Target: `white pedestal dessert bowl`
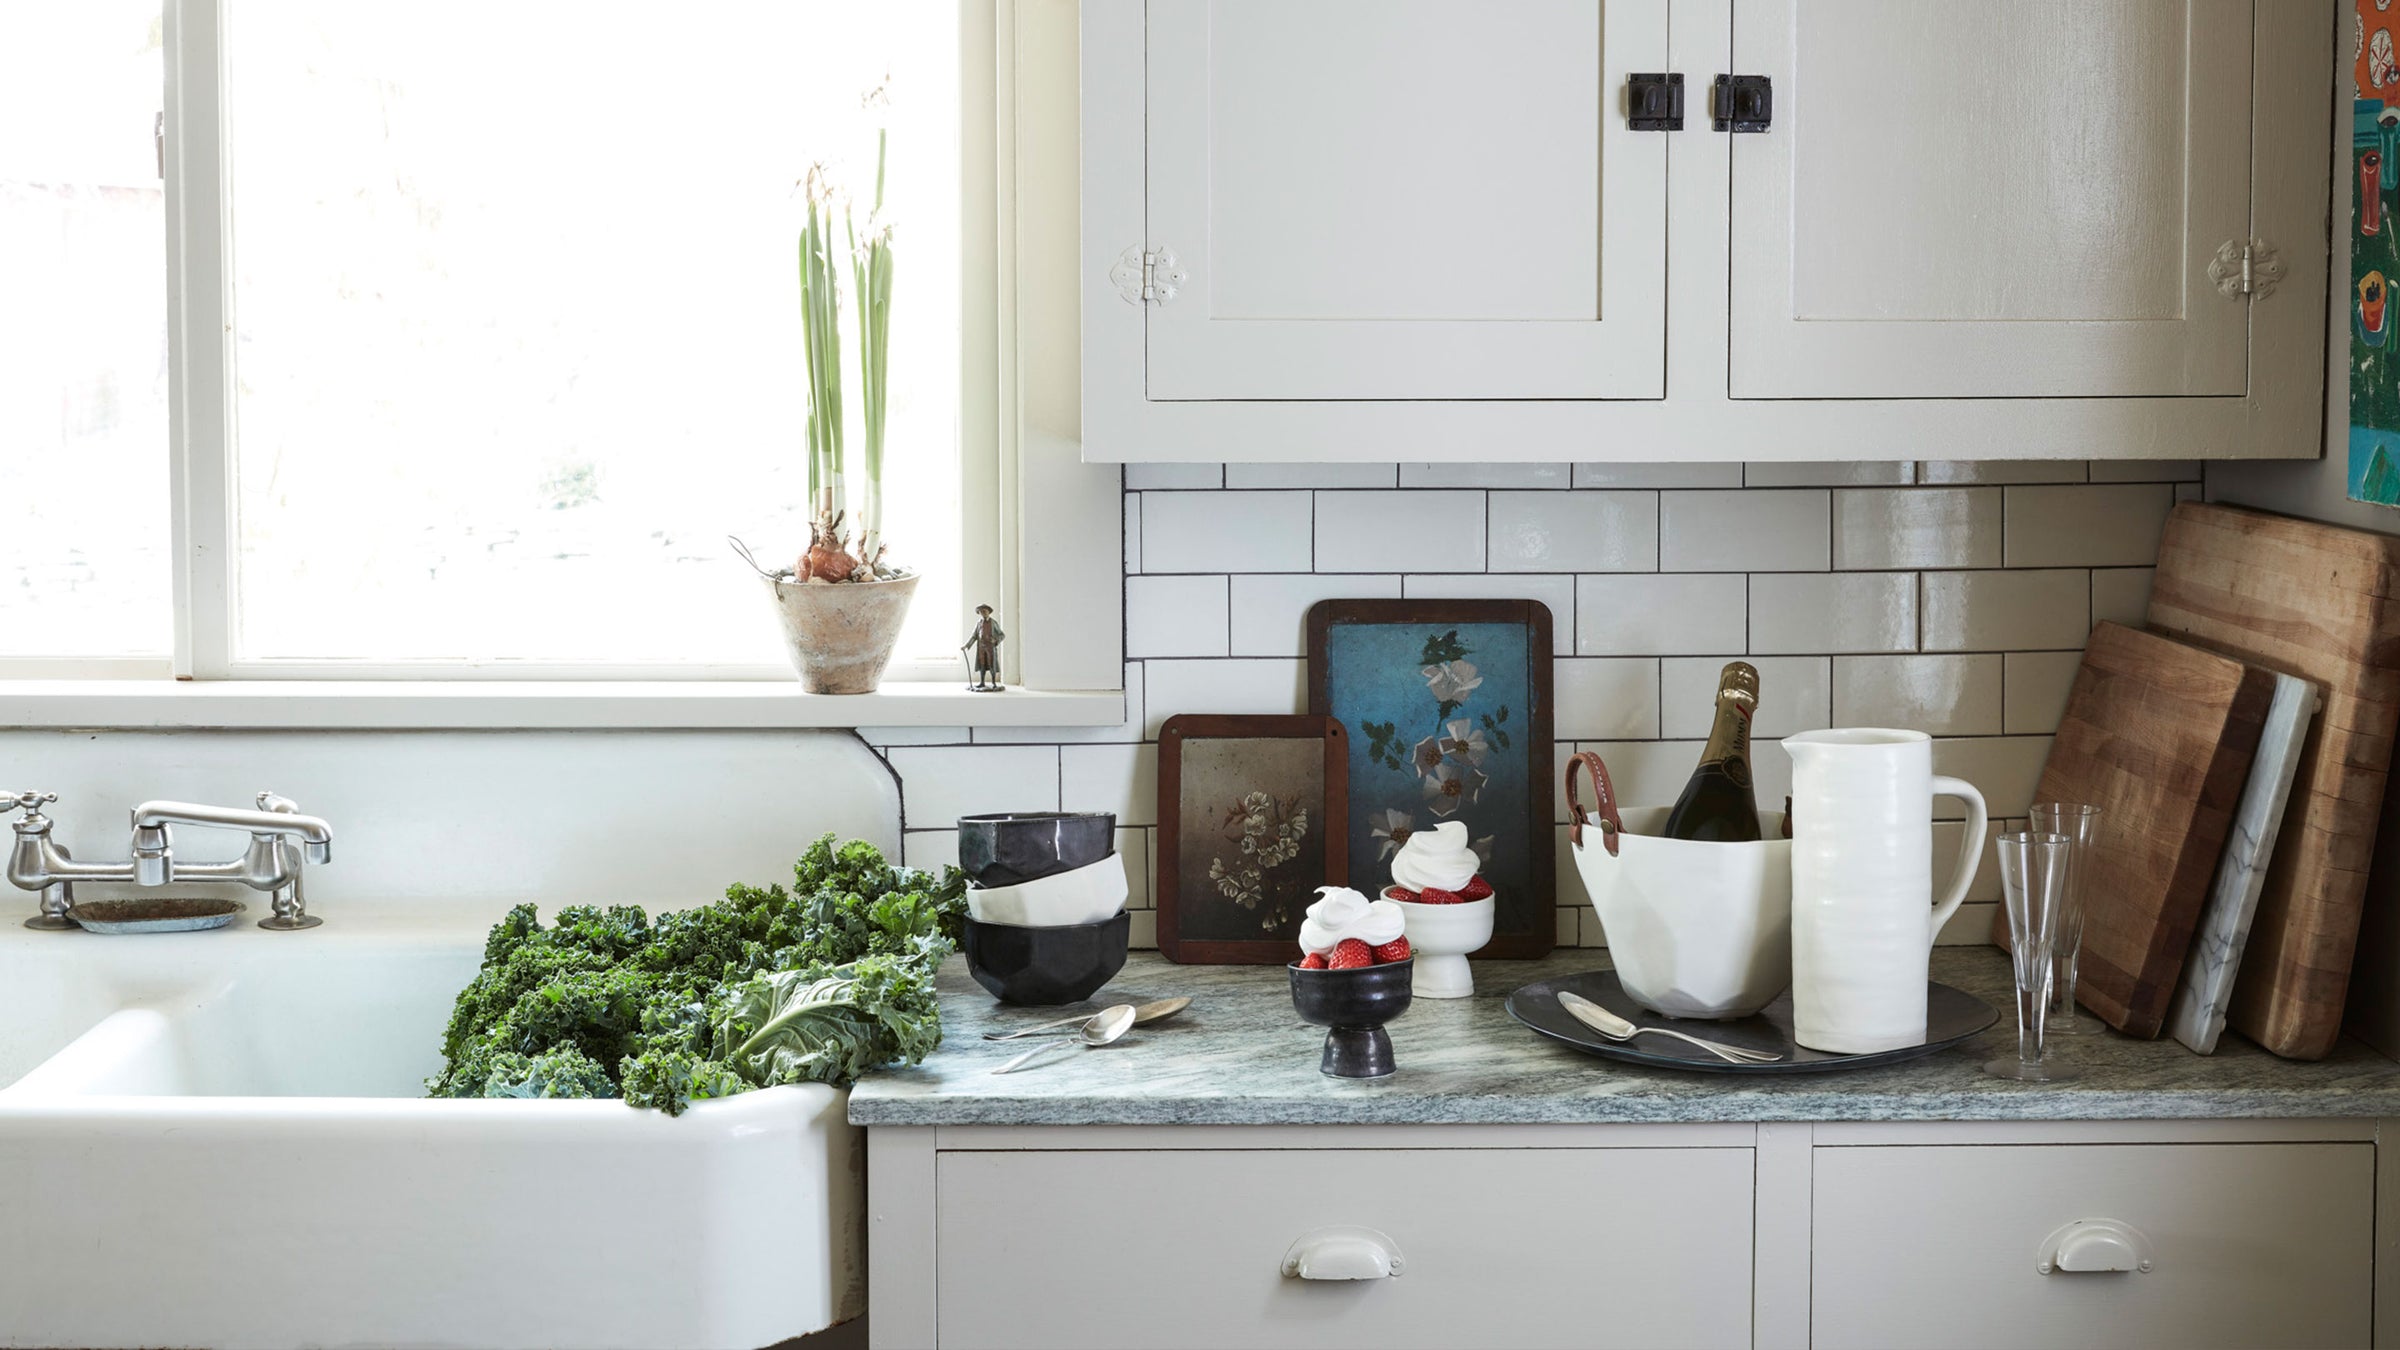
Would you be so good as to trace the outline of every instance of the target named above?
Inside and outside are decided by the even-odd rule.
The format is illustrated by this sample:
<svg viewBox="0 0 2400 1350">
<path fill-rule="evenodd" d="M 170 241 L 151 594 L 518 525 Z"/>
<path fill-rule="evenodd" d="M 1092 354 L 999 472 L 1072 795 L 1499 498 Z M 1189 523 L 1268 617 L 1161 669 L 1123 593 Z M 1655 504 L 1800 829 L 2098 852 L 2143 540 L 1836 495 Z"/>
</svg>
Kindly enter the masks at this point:
<svg viewBox="0 0 2400 1350">
<path fill-rule="evenodd" d="M 1404 915 L 1405 932 L 1415 963 L 1412 984 L 1413 996 L 1420 998 L 1465 998 L 1473 994 L 1473 975 L 1466 957 L 1489 943 L 1493 932 L 1496 904 L 1495 896 L 1451 904 L 1432 904 L 1394 900 Z"/>
</svg>

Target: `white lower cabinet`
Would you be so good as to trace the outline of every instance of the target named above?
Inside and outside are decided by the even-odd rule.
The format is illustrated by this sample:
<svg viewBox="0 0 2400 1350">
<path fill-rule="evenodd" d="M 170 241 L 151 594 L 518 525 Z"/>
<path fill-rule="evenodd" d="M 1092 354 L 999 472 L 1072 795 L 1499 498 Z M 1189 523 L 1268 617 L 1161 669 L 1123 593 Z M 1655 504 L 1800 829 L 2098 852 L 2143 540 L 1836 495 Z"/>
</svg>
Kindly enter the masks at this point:
<svg viewBox="0 0 2400 1350">
<path fill-rule="evenodd" d="M 1819 1148 L 1814 1159 L 1812 1327 L 1816 1347 L 2159 1347 L 2164 1350 L 2265 1346 L 2344 1347 L 2370 1344 L 2373 1297 L 2375 1147 L 2368 1142 Z M 2040 1270 L 2047 1240 L 2072 1224 L 2070 1262 L 2133 1269 Z"/>
<path fill-rule="evenodd" d="M 1444 1150 L 1335 1148 L 1264 1151 L 943 1152 L 938 1164 L 938 1343 L 944 1347 L 1384 1347 L 1663 1347 L 1743 1345 L 1750 1340 L 1753 1152 L 1731 1148 Z"/>
<path fill-rule="evenodd" d="M 1804 1124 L 879 1126 L 869 1129 L 870 1337 L 878 1348 L 1141 1347 L 1756 1347 L 1760 1350 L 1970 1347 L 2168 1349 L 2400 1346 L 2400 1255 L 2378 1262 L 2378 1245 L 2400 1242 L 2400 1179 L 2377 1161 L 2392 1120 L 1808 1123 Z"/>
</svg>

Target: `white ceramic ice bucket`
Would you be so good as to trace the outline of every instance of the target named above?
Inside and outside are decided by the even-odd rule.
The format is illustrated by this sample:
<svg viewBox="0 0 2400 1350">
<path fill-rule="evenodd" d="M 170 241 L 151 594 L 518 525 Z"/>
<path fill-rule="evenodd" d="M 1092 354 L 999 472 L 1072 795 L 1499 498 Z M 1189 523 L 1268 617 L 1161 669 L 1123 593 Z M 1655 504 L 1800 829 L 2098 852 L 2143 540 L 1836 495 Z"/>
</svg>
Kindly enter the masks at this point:
<svg viewBox="0 0 2400 1350">
<path fill-rule="evenodd" d="M 1778 836 L 1747 843 L 1720 843 L 1662 838 L 1667 808 L 1617 809 L 1604 764 L 1588 751 L 1572 758 L 1566 773 L 1572 855 L 1606 935 L 1612 961 L 1627 995 L 1646 1007 L 1672 1017 L 1721 1020 L 1752 1016 L 1791 984 L 1791 844 Z M 1591 776 L 1599 803 L 1591 819 L 1578 800 L 1576 779 L 1579 766 Z M 1764 822 L 1779 834 L 1780 817 Z"/>
<path fill-rule="evenodd" d="M 1792 950 L 1794 1039 L 1806 1047 L 1836 1053 L 1870 1053 L 1919 1045 L 1925 1041 L 1930 952 L 1934 936 L 1960 905 L 1980 864 L 1987 808 L 1978 790 L 1964 781 L 1932 774 L 1931 737 L 1914 730 L 1851 728 L 1804 732 L 1781 742 L 1793 759 Z M 1938 795 L 1958 796 L 1968 808 L 1960 862 L 1938 904 L 1933 903 L 1931 802 Z"/>
</svg>

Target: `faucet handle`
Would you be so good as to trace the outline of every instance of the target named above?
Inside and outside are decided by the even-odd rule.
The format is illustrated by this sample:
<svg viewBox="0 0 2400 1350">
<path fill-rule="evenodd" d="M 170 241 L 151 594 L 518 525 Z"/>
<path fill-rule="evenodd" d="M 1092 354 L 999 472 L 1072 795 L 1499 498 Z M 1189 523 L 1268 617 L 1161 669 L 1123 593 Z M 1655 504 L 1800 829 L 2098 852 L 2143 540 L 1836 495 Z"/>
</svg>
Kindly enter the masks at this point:
<svg viewBox="0 0 2400 1350">
<path fill-rule="evenodd" d="M 59 800 L 55 792 L 26 791 L 26 792 L 0 794 L 5 797 L 6 805 L 0 807 L 0 813 L 9 810 L 22 810 L 30 814 L 38 814 L 42 806 Z"/>
<path fill-rule="evenodd" d="M 284 814 L 298 814 L 300 808 L 296 802 L 271 791 L 263 790 L 255 794 L 255 803 L 260 810 Z"/>
</svg>

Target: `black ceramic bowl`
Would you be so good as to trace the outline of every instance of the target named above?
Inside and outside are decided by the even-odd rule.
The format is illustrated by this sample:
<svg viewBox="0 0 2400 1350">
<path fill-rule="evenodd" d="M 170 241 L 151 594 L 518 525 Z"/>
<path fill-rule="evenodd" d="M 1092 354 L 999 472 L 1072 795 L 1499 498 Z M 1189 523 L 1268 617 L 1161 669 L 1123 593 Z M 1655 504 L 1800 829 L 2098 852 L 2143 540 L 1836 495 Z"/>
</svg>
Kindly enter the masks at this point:
<svg viewBox="0 0 2400 1350">
<path fill-rule="evenodd" d="M 1381 1077 L 1396 1071 L 1393 1051 L 1384 1024 L 1405 1012 L 1412 1002 L 1412 959 L 1345 970 L 1305 970 L 1296 963 L 1288 965 L 1294 1007 L 1305 1022 L 1328 1027 L 1320 1068 L 1327 1075 L 1349 1077 Z"/>
<path fill-rule="evenodd" d="M 963 949 L 971 976 L 1002 1003 L 1057 1006 L 1087 999 L 1118 972 L 1127 960 L 1130 914 L 1122 911 L 1100 923 L 1052 927 L 1023 927 L 965 919 Z"/>
<path fill-rule="evenodd" d="M 1013 885 L 1096 863 L 1112 855 L 1115 817 L 1112 813 L 1009 813 L 967 816 L 958 819 L 958 863 L 974 885 L 986 887 Z"/>
</svg>

